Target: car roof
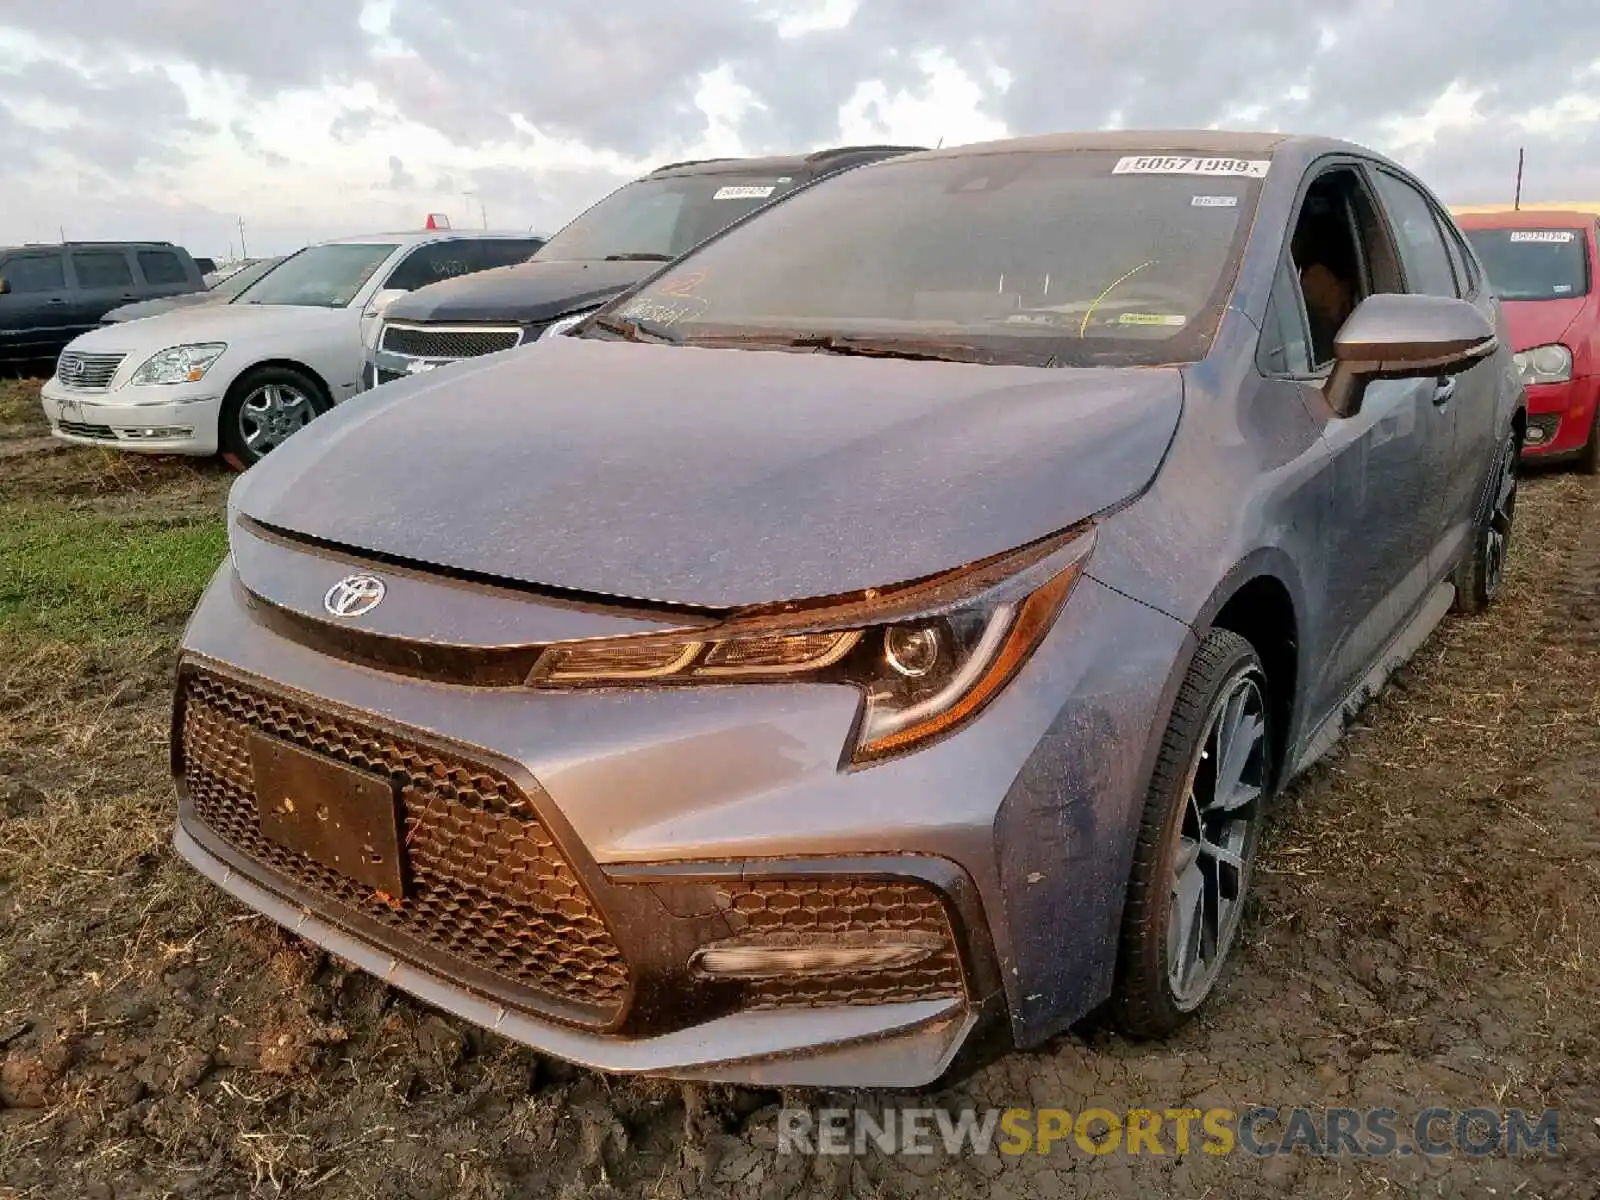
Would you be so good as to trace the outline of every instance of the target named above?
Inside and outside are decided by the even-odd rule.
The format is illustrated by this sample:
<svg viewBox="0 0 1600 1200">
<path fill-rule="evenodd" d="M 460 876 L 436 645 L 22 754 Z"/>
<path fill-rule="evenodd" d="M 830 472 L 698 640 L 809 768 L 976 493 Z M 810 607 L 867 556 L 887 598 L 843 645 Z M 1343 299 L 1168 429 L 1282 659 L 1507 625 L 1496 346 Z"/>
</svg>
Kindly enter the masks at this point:
<svg viewBox="0 0 1600 1200">
<path fill-rule="evenodd" d="M 1503 206 L 1476 206 L 1452 208 L 1452 215 L 1463 228 L 1507 228 L 1516 227 L 1539 228 L 1565 226 L 1583 226 L 1593 222 L 1600 213 L 1600 205 L 1574 205 L 1537 205 L 1518 208 Z"/>
<path fill-rule="evenodd" d="M 916 158 L 959 157 L 978 154 L 1035 152 L 1052 153 L 1100 150 L 1119 150 L 1127 152 L 1161 153 L 1183 150 L 1203 154 L 1272 153 L 1287 144 L 1332 141 L 1273 132 L 1174 129 L 1170 130 L 1114 130 L 1062 132 L 973 143 L 919 152 Z"/>
<path fill-rule="evenodd" d="M 680 161 L 662 165 L 649 172 L 647 178 L 718 174 L 803 176 L 926 149 L 918 146 L 875 144 L 832 147 L 802 154 L 759 157 L 727 157 Z"/>
<path fill-rule="evenodd" d="M 68 250 L 121 249 L 133 248 L 140 249 L 164 249 L 175 250 L 183 249 L 170 241 L 150 240 L 125 240 L 75 241 L 27 243 L 15 245 L 0 245 L 0 253 L 18 250 Z"/>
<path fill-rule="evenodd" d="M 542 239 L 547 240 L 553 235 L 542 232 L 511 230 L 450 229 L 383 232 L 329 239 L 310 244 L 322 245 L 394 243 L 400 246 L 408 246 L 448 240 L 469 239 L 517 239 L 521 240 Z"/>
</svg>

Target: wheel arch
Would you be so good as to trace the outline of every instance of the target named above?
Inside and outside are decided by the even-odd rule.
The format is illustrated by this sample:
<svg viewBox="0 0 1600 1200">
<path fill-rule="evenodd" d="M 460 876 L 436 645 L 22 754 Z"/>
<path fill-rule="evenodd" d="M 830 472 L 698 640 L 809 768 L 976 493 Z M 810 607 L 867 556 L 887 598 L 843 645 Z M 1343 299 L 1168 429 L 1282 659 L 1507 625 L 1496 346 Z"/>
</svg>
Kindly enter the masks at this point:
<svg viewBox="0 0 1600 1200">
<path fill-rule="evenodd" d="M 302 360 L 289 357 L 273 357 L 256 360 L 236 373 L 226 389 L 229 395 L 254 374 L 262 370 L 274 368 L 289 369 L 304 375 L 317 385 L 328 408 L 333 406 L 333 390 L 320 372 Z"/>
<path fill-rule="evenodd" d="M 1305 707 L 1301 700 L 1306 676 L 1304 629 L 1307 609 L 1298 573 L 1289 557 L 1276 549 L 1264 549 L 1242 560 L 1223 580 L 1208 599 L 1193 627 L 1199 639 L 1212 630 L 1228 630 L 1246 639 L 1256 650 L 1271 686 L 1273 736 L 1274 786 L 1282 783 L 1301 733 L 1299 726 Z"/>
</svg>

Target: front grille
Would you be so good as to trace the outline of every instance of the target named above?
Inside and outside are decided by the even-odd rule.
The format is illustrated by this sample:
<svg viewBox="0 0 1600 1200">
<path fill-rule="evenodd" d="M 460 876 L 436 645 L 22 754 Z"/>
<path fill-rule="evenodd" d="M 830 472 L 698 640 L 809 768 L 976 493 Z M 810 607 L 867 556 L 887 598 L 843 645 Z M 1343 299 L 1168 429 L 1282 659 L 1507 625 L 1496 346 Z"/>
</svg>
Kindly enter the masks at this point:
<svg viewBox="0 0 1600 1200">
<path fill-rule="evenodd" d="M 103 391 L 107 389 L 126 355 L 122 354 L 96 354 L 73 351 L 66 351 L 59 357 L 56 375 L 64 385 L 78 390 L 91 391 Z"/>
<path fill-rule="evenodd" d="M 389 370 L 379 367 L 373 367 L 374 386 L 378 386 L 389 382 L 393 382 L 407 377 L 405 373 Z"/>
<path fill-rule="evenodd" d="M 539 997 L 558 997 L 581 1023 L 604 1024 L 614 1019 L 627 999 L 629 978 L 625 961 L 591 899 L 520 789 L 498 773 L 474 763 L 203 673 L 186 675 L 181 736 L 183 778 L 196 816 L 240 853 L 332 904 L 357 912 L 419 946 L 427 957 L 445 956 L 511 985 L 510 1003 L 522 989 Z M 404 899 L 389 904 L 370 889 L 261 834 L 249 755 L 250 731 L 260 731 L 364 770 L 390 775 L 400 789 L 401 841 L 409 862 L 410 887 Z"/>
<path fill-rule="evenodd" d="M 55 425 L 58 432 L 73 436 L 102 440 L 116 440 L 116 434 L 112 428 L 105 425 L 66 421 L 60 421 Z"/>
<path fill-rule="evenodd" d="M 754 981 L 745 985 L 747 1008 L 872 1004 L 940 998 L 959 998 L 964 994 L 962 969 L 946 910 L 938 894 L 927 885 L 905 881 L 798 879 L 764 880 L 719 884 L 719 905 L 735 935 L 716 946 L 781 946 L 807 939 L 843 942 L 859 937 L 892 939 L 895 934 L 935 935 L 941 946 L 927 958 L 902 968 L 837 976 Z"/>
<path fill-rule="evenodd" d="M 511 349 L 518 345 L 523 334 L 518 327 L 494 327 L 474 328 L 443 326 L 432 328 L 390 324 L 385 326 L 382 339 L 382 350 L 418 358 L 443 359 L 469 358 Z"/>
</svg>

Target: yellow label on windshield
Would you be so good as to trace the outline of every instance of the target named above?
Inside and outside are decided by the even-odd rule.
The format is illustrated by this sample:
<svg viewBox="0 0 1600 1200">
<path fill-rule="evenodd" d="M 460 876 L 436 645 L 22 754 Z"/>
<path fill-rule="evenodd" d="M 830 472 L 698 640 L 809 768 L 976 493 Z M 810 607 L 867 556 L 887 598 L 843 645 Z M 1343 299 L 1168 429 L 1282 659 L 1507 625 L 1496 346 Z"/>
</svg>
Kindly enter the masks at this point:
<svg viewBox="0 0 1600 1200">
<path fill-rule="evenodd" d="M 1182 326 L 1186 324 L 1186 316 L 1173 314 L 1122 313 L 1117 319 L 1117 323 L 1123 325 L 1162 326 Z"/>
</svg>

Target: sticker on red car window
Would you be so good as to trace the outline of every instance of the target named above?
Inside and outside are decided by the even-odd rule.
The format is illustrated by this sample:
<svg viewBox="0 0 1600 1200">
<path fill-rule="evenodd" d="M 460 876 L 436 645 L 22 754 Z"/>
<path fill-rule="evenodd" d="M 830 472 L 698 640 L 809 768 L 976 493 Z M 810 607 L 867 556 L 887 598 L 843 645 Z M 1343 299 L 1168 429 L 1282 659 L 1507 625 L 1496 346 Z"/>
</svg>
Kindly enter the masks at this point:
<svg viewBox="0 0 1600 1200">
<path fill-rule="evenodd" d="M 1265 178 L 1271 161 L 1227 158 L 1146 155 L 1121 157 L 1113 167 L 1112 174 L 1151 174 L 1174 175 L 1228 176 Z"/>
<path fill-rule="evenodd" d="M 725 186 L 718 189 L 713 195 L 713 199 L 762 199 L 770 196 L 775 189 L 775 185 L 763 186 Z"/>
<path fill-rule="evenodd" d="M 1513 243 L 1571 243 L 1575 238 L 1575 232 L 1568 230 L 1531 230 L 1529 231 L 1512 231 L 1509 236 L 1509 241 Z"/>
</svg>

